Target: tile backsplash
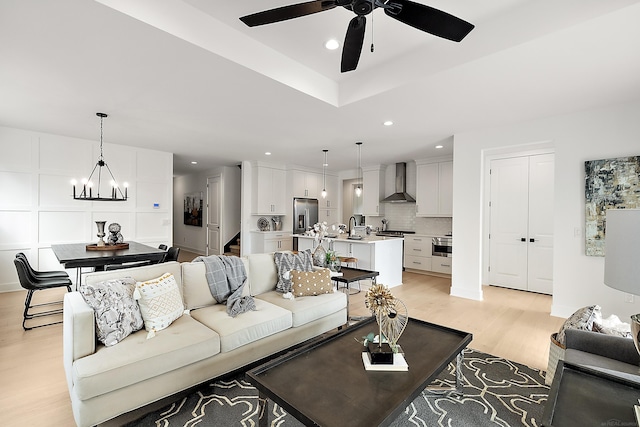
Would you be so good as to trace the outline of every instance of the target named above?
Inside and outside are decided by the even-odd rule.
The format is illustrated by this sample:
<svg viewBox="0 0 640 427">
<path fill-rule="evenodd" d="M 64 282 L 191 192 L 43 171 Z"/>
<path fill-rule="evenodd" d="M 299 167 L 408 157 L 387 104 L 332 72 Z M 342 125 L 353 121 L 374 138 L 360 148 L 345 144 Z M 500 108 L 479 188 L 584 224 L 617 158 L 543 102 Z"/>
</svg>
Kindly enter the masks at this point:
<svg viewBox="0 0 640 427">
<path fill-rule="evenodd" d="M 416 205 L 413 203 L 385 203 L 385 217 L 388 221 L 387 229 L 391 230 L 414 231 L 418 234 L 437 235 L 443 235 L 452 231 L 452 218 L 416 217 L 415 212 Z M 381 219 L 384 217 L 367 217 L 366 224 L 375 227 L 382 227 Z"/>
</svg>

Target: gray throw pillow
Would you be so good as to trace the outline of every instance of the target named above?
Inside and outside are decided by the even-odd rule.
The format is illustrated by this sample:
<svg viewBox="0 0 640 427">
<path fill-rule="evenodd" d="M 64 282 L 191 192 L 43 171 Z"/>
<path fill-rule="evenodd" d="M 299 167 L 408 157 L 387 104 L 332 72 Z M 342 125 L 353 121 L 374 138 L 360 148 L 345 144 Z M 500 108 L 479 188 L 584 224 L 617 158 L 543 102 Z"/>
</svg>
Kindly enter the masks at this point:
<svg viewBox="0 0 640 427">
<path fill-rule="evenodd" d="M 96 333 L 99 340 L 106 346 L 113 346 L 134 332 L 141 329 L 144 325 L 143 319 L 137 301 L 133 298 L 136 282 L 131 276 L 120 279 L 114 279 L 92 284 L 81 284 L 79 290 L 87 304 L 93 308 L 96 321 Z"/>
<path fill-rule="evenodd" d="M 298 252 L 297 254 L 292 253 L 278 252 L 274 254 L 275 263 L 277 267 L 278 279 L 276 286 L 276 291 L 283 293 L 291 292 L 292 287 L 292 283 L 290 275 L 290 270 L 307 271 L 313 271 L 313 264 L 311 250 L 307 248 L 307 250 Z"/>
<path fill-rule="evenodd" d="M 583 307 L 571 315 L 564 323 L 557 335 L 556 339 L 560 344 L 565 345 L 565 331 L 568 329 L 574 329 L 592 331 L 594 321 L 596 316 L 600 315 L 601 307 L 597 305 L 593 305 L 591 306 Z"/>
</svg>

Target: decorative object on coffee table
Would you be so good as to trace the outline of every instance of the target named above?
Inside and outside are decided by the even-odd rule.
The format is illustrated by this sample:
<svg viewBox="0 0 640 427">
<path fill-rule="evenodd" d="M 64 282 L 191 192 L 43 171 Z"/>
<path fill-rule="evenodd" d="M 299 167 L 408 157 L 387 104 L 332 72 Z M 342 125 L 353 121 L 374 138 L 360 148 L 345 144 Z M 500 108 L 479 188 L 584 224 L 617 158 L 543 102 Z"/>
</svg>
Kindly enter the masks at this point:
<svg viewBox="0 0 640 427">
<path fill-rule="evenodd" d="M 386 286 L 382 284 L 374 284 L 367 292 L 365 296 L 365 304 L 375 317 L 379 328 L 379 337 L 377 343 L 372 342 L 368 342 L 368 350 L 370 354 L 372 364 L 394 364 L 394 353 L 398 353 L 399 348 L 397 342 L 408 322 L 408 318 L 406 306 L 399 300 L 395 298 Z"/>
</svg>

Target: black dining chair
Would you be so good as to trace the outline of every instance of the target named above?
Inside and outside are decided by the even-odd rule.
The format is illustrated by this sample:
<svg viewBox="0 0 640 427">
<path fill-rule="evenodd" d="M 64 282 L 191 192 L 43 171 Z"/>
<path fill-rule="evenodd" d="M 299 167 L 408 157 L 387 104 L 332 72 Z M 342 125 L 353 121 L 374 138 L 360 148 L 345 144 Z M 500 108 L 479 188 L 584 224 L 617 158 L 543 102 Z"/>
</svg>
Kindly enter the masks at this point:
<svg viewBox="0 0 640 427">
<path fill-rule="evenodd" d="M 178 247 L 169 247 L 166 254 L 164 259 L 163 262 L 177 261 L 178 259 L 180 248 Z"/>
<path fill-rule="evenodd" d="M 31 265 L 28 260 L 27 256 L 23 252 L 18 252 L 15 257 L 23 260 L 28 270 L 31 275 L 38 279 L 43 279 L 56 278 L 67 279 L 69 278 L 68 274 L 64 271 L 57 270 L 55 271 L 36 271 Z"/>
<path fill-rule="evenodd" d="M 62 301 L 51 302 L 31 305 L 33 294 L 37 291 L 62 287 L 66 287 L 68 292 L 71 292 L 71 281 L 67 273 L 65 277 L 38 277 L 38 273 L 51 273 L 49 272 L 40 272 L 33 270 L 35 274 L 31 273 L 26 260 L 17 256 L 14 260 L 14 264 L 16 268 L 20 284 L 27 292 L 24 309 L 22 326 L 24 330 L 30 330 L 39 327 L 47 326 L 62 323 L 62 320 L 56 322 L 48 323 L 31 327 L 26 327 L 26 321 L 31 319 L 58 314 L 62 314 L 62 308 L 44 311 L 30 312 L 30 309 L 46 306 L 56 305 L 60 305 Z"/>
</svg>

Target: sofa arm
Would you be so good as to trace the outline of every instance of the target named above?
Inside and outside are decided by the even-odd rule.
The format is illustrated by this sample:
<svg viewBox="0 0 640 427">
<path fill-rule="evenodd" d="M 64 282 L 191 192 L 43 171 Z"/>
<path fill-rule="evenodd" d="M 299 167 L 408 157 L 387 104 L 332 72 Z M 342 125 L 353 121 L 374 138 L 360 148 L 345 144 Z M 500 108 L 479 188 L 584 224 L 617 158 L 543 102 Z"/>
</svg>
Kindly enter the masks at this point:
<svg viewBox="0 0 640 427">
<path fill-rule="evenodd" d="M 640 357 L 632 339 L 589 331 L 572 329 L 565 330 L 566 342 L 566 348 L 578 350 L 589 353 L 598 355 L 633 365 L 640 365 Z"/>
<path fill-rule="evenodd" d="M 96 344 L 95 321 L 94 311 L 85 301 L 79 292 L 65 293 L 63 304 L 63 348 L 65 363 L 66 364 L 68 360 L 71 364 L 76 360 L 95 352 Z"/>
</svg>

